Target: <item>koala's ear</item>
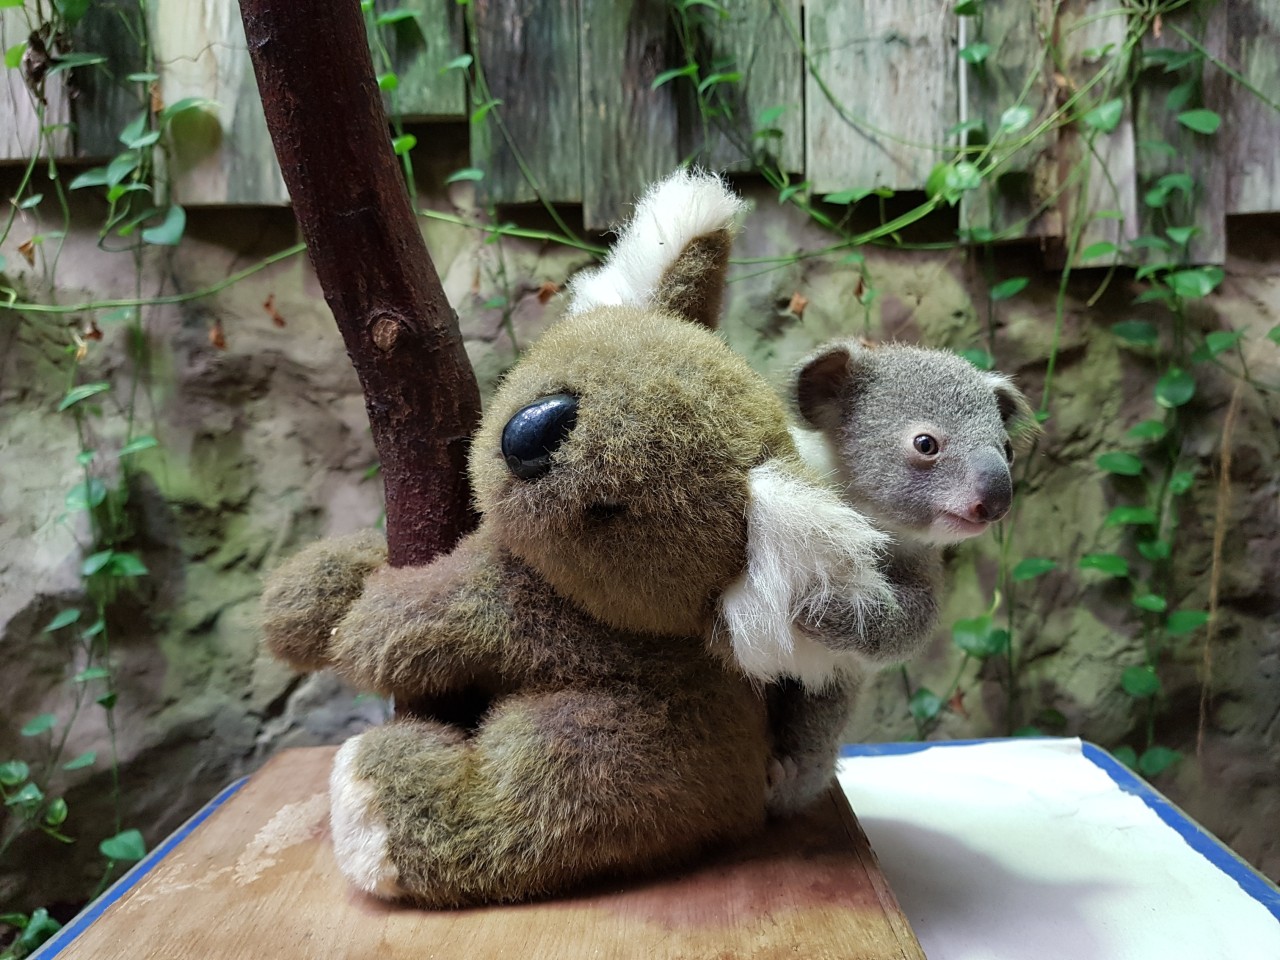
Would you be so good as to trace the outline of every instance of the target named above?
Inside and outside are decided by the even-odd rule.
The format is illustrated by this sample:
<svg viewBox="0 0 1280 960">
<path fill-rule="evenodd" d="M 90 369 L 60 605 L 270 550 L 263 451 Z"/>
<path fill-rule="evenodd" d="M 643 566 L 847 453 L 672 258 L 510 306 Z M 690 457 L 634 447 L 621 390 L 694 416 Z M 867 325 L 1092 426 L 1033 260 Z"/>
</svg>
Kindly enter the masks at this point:
<svg viewBox="0 0 1280 960">
<path fill-rule="evenodd" d="M 854 341 L 839 341 L 825 346 L 801 362 L 792 378 L 791 395 L 795 408 L 803 422 L 817 429 L 827 430 L 839 427 L 849 395 L 859 379 L 865 375 L 869 361 L 868 348 Z"/>
<path fill-rule="evenodd" d="M 745 203 L 717 176 L 699 171 L 681 170 L 650 187 L 635 209 L 632 219 L 622 228 L 617 242 L 600 268 L 582 273 L 570 281 L 568 314 L 575 315 L 602 305 L 625 304 L 660 307 L 713 329 L 718 323 L 729 253 Z"/>
<path fill-rule="evenodd" d="M 990 371 L 985 376 L 995 395 L 999 411 L 1007 433 L 1013 440 L 1028 443 L 1041 431 L 1030 402 L 1008 376 Z"/>
</svg>

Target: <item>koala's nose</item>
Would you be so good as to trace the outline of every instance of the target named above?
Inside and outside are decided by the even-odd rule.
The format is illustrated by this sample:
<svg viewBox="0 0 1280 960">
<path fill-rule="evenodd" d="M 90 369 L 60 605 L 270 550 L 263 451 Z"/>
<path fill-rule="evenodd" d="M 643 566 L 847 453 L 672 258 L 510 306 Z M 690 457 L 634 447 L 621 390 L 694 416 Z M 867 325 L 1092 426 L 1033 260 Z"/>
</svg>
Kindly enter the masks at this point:
<svg viewBox="0 0 1280 960">
<path fill-rule="evenodd" d="M 966 518 L 974 522 L 993 523 L 1004 517 L 1010 509 L 1012 498 L 1012 481 L 1007 467 L 1001 463 L 993 464 L 980 472 L 974 488 L 975 495 L 968 506 Z"/>
</svg>

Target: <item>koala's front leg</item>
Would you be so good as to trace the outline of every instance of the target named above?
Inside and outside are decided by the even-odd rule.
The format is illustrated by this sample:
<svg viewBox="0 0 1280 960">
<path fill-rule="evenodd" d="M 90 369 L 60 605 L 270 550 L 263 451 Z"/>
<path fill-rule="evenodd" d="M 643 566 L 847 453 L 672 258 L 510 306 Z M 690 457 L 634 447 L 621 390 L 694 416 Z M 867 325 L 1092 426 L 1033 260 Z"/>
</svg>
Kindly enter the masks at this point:
<svg viewBox="0 0 1280 960">
<path fill-rule="evenodd" d="M 815 800 L 831 783 L 843 731 L 851 715 L 855 697 L 863 679 L 861 670 L 851 665 L 838 670 L 833 680 L 822 688 L 812 689 L 791 678 L 784 678 L 768 688 L 769 725 L 772 739 L 767 807 L 771 815 L 785 816 L 803 809 Z"/>
<path fill-rule="evenodd" d="M 448 554 L 423 567 L 380 568 L 369 576 L 361 594 L 333 630 L 328 660 L 334 671 L 358 688 L 412 701 L 416 697 L 454 693 L 471 685 L 492 686 L 500 674 L 507 675 L 519 670 L 509 643 L 510 615 L 501 599 L 501 576 L 485 537 L 473 533 Z"/>
<path fill-rule="evenodd" d="M 372 530 L 352 535 L 325 540 L 308 546 L 277 568 L 267 579 L 262 600 L 263 631 L 266 647 L 278 658 L 301 670 L 319 670 L 329 665 L 331 641 L 334 629 L 363 591 L 368 575 L 386 562 L 386 545 L 382 535 Z"/>
<path fill-rule="evenodd" d="M 891 601 L 868 609 L 864 604 L 847 602 L 838 594 L 806 607 L 797 618 L 797 625 L 802 631 L 832 650 L 852 653 L 865 660 L 883 664 L 901 662 L 916 653 L 929 639 L 938 618 L 937 598 L 941 588 L 942 568 L 940 556 L 932 548 L 897 545 L 882 561 L 880 570 L 892 593 Z"/>
</svg>

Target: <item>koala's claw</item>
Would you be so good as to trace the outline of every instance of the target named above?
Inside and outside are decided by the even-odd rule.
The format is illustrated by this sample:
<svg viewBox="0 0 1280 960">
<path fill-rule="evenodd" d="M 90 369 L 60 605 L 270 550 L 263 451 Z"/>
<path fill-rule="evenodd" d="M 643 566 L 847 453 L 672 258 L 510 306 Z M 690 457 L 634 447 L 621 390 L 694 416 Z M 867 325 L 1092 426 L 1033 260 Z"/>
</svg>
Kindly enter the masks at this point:
<svg viewBox="0 0 1280 960">
<path fill-rule="evenodd" d="M 798 777 L 799 769 L 795 759 L 789 756 L 770 756 L 767 767 L 767 796 L 771 796 L 788 782 Z"/>
</svg>

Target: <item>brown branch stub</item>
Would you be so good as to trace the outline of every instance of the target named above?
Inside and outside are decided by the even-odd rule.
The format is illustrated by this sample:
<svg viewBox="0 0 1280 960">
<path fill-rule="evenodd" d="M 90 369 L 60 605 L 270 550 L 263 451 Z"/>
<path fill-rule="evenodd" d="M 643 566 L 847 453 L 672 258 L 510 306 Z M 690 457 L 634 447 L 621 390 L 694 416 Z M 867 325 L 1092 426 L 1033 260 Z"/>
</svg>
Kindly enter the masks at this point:
<svg viewBox="0 0 1280 960">
<path fill-rule="evenodd" d="M 309 255 L 361 382 L 386 489 L 388 548 L 393 565 L 422 564 L 450 548 L 475 522 L 466 470 L 467 443 L 480 417 L 479 393 L 458 328 L 412 211 L 395 156 L 372 67 L 358 0 L 240 0 L 242 17 L 269 128 Z"/>
</svg>

